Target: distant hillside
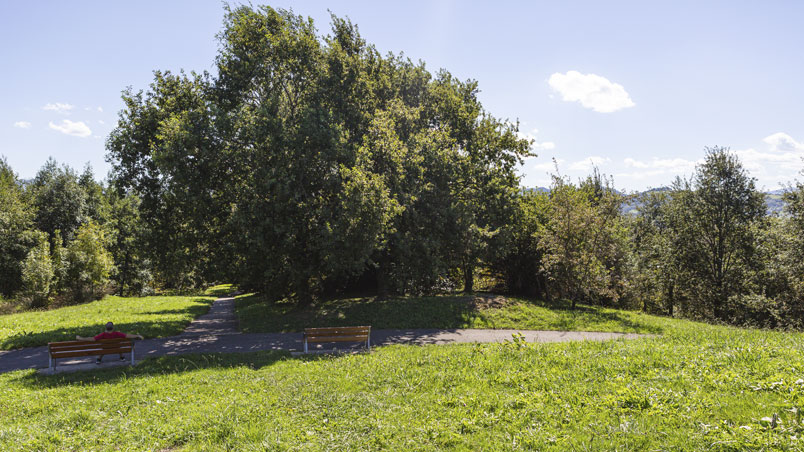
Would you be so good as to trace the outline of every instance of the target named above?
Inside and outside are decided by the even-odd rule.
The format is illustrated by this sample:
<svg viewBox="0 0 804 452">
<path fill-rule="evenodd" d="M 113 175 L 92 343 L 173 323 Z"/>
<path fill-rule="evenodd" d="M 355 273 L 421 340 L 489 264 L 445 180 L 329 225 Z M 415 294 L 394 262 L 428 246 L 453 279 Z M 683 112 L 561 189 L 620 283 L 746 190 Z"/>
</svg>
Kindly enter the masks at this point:
<svg viewBox="0 0 804 452">
<path fill-rule="evenodd" d="M 777 215 L 782 213 L 784 208 L 784 201 L 782 197 L 784 190 L 775 190 L 773 191 L 764 193 L 766 205 L 766 211 L 768 215 Z M 635 196 L 632 202 L 623 204 L 623 213 L 636 214 L 640 206 L 639 200 L 639 196 Z M 669 191 L 670 187 L 660 187 L 636 194 L 639 195 L 649 192 L 665 191 Z"/>
<path fill-rule="evenodd" d="M 784 207 L 784 201 L 782 197 L 786 190 L 784 189 L 779 189 L 770 191 L 764 193 L 767 210 L 767 215 L 782 214 Z M 637 214 L 640 206 L 639 197 L 645 193 L 670 191 L 671 187 L 659 187 L 635 193 L 631 201 L 623 204 L 623 213 L 632 214 Z M 525 191 L 536 192 L 549 192 L 550 188 L 540 187 L 529 187 L 524 189 Z"/>
</svg>

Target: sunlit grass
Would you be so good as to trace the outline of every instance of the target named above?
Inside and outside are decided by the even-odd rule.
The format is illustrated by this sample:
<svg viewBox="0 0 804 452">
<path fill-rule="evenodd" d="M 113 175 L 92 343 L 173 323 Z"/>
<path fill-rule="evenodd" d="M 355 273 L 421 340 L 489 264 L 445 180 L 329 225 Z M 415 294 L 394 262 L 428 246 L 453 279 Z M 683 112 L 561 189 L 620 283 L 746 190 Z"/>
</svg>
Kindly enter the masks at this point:
<svg viewBox="0 0 804 452">
<path fill-rule="evenodd" d="M 0 403 L 4 408 L 0 430 L 1 450 L 434 450 L 665 450 L 690 451 L 801 450 L 802 425 L 795 409 L 804 408 L 804 343 L 802 335 L 712 326 L 668 319 L 664 336 L 627 341 L 538 344 L 506 344 L 380 347 L 370 354 L 306 357 L 292 357 L 283 353 L 264 353 L 170 357 L 148 360 L 138 366 L 48 377 L 29 370 L 0 375 Z"/>
<path fill-rule="evenodd" d="M 232 284 L 217 284 L 219 285 L 212 286 L 208 288 L 204 291 L 204 295 L 214 296 L 221 297 L 226 296 L 236 291 L 236 286 Z"/>
<path fill-rule="evenodd" d="M 188 296 L 122 297 L 109 296 L 94 302 L 44 311 L 33 311 L 4 315 L 0 315 L 0 348 L 5 350 L 46 344 L 52 341 L 73 340 L 76 335 L 92 336 L 102 331 L 106 322 L 113 321 L 119 331 L 141 334 L 147 338 L 168 336 L 178 334 L 196 317 L 207 311 L 215 297 Z"/>
</svg>

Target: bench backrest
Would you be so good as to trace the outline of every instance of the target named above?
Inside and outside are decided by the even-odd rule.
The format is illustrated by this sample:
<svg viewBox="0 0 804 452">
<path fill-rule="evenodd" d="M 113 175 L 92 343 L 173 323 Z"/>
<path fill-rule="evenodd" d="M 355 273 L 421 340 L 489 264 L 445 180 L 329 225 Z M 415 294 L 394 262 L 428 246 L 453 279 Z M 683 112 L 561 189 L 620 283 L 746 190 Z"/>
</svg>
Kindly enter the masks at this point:
<svg viewBox="0 0 804 452">
<path fill-rule="evenodd" d="M 129 353 L 133 351 L 134 344 L 132 339 L 123 338 L 117 339 L 110 339 L 95 341 L 73 341 L 53 342 L 48 344 L 49 351 L 52 358 L 60 358 L 121 353 Z"/>
<path fill-rule="evenodd" d="M 350 342 L 367 341 L 370 334 L 370 326 L 358 326 L 356 327 L 337 327 L 315 328 L 306 328 L 304 331 L 304 337 L 307 342 Z"/>
</svg>

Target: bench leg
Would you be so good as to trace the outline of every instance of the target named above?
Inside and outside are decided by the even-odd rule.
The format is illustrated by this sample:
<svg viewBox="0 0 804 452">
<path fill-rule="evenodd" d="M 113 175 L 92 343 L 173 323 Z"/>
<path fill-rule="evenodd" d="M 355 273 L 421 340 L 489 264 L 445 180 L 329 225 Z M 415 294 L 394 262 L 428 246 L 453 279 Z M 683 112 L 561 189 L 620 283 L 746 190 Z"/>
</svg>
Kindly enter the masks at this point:
<svg viewBox="0 0 804 452">
<path fill-rule="evenodd" d="M 306 337 L 303 340 L 303 351 L 305 354 L 308 353 L 308 345 Z"/>
<path fill-rule="evenodd" d="M 133 366 L 135 365 L 134 348 L 132 348 L 131 353 L 131 365 Z"/>
<path fill-rule="evenodd" d="M 369 352 L 371 351 L 370 334 L 367 337 L 366 345 Z"/>
<path fill-rule="evenodd" d="M 55 371 L 55 359 L 51 357 L 49 359 L 49 368 L 51 371 Z"/>
</svg>

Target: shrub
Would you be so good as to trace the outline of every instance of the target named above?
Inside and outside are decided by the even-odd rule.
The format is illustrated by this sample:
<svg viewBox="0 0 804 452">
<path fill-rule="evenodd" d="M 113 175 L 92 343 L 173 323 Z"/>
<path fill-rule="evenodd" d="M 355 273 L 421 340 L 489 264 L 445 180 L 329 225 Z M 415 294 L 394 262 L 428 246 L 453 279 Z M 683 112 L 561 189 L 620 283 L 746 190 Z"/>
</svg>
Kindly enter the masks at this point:
<svg viewBox="0 0 804 452">
<path fill-rule="evenodd" d="M 50 255 L 50 247 L 45 234 L 39 233 L 36 244 L 28 253 L 23 263 L 22 273 L 24 297 L 30 301 L 31 307 L 45 307 L 49 304 L 50 295 L 54 279 L 54 267 Z"/>
<path fill-rule="evenodd" d="M 77 230 L 75 239 L 67 245 L 66 259 L 67 263 L 66 280 L 63 285 L 70 291 L 75 301 L 85 301 L 102 295 L 103 291 L 109 283 L 109 277 L 113 269 L 113 262 L 111 256 L 105 248 L 106 239 L 101 227 L 92 221 L 83 225 Z"/>
</svg>

